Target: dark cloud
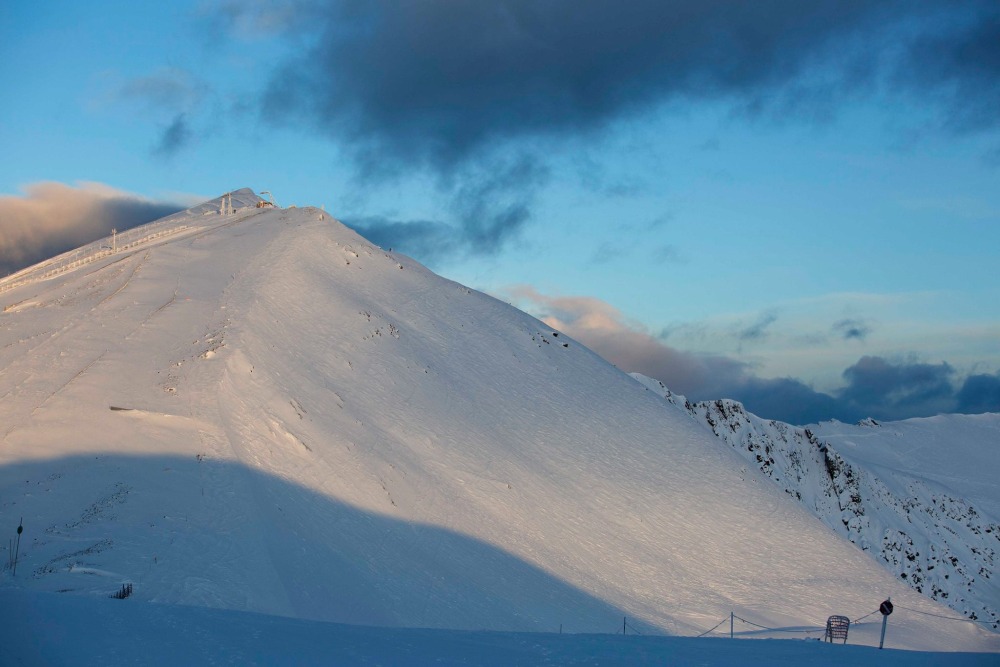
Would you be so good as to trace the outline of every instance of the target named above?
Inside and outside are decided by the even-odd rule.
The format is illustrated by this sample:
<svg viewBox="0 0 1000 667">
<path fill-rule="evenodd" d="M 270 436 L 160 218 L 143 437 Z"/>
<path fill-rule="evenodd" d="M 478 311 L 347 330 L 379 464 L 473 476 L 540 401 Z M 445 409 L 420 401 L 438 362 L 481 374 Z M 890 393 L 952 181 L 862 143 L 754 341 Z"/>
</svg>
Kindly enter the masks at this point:
<svg viewBox="0 0 1000 667">
<path fill-rule="evenodd" d="M 443 181 L 440 187 L 446 191 L 454 224 L 437 221 L 421 220 L 411 221 L 395 220 L 380 216 L 345 216 L 344 221 L 364 236 L 384 247 L 392 247 L 421 258 L 424 262 L 433 263 L 454 256 L 486 256 L 496 254 L 515 236 L 531 217 L 531 206 L 536 192 L 548 179 L 548 170 L 544 165 L 526 155 L 516 158 L 486 162 L 466 170 Z"/>
<path fill-rule="evenodd" d="M 945 362 L 931 364 L 910 359 L 892 360 L 875 356 L 864 356 L 842 373 L 847 385 L 829 394 L 816 391 L 795 379 L 764 379 L 748 377 L 732 387 L 732 396 L 745 403 L 750 410 L 758 415 L 798 424 L 834 419 L 852 423 L 868 416 L 884 420 L 896 420 L 953 412 L 974 413 L 986 411 L 982 407 L 990 402 L 990 390 L 1000 388 L 1000 376 L 971 376 L 961 390 L 956 391 L 953 381 L 956 373 L 953 367 Z"/>
<path fill-rule="evenodd" d="M 492 254 L 517 233 L 530 216 L 530 206 L 535 193 L 546 181 L 549 175 L 548 169 L 540 162 L 523 155 L 516 159 L 504 161 L 495 161 L 478 165 L 475 169 L 463 171 L 463 178 L 453 190 L 452 209 L 461 225 L 462 238 L 473 254 Z"/>
<path fill-rule="evenodd" d="M 163 157 L 168 157 L 172 156 L 189 143 L 192 137 L 192 133 L 188 125 L 186 113 L 180 113 L 175 116 L 173 120 L 162 132 L 159 140 L 153 150 L 154 154 Z"/>
<path fill-rule="evenodd" d="M 707 101 L 725 103 L 747 114 L 787 119 L 834 116 L 845 100 L 873 94 L 903 95 L 923 106 L 937 99 L 951 127 L 986 127 L 997 108 L 996 4 L 982 0 L 963 3 L 848 0 L 762 0 L 754 3 L 717 0 L 637 0 L 626 5 L 610 0 L 500 0 L 493 2 L 342 0 L 321 3 L 310 0 L 217 3 L 215 30 L 228 25 L 231 33 L 245 40 L 249 25 L 264 24 L 297 45 L 276 67 L 259 99 L 264 120 L 324 135 L 353 159 L 360 181 L 388 179 L 423 170 L 439 177 L 442 190 L 451 197 L 450 179 L 456 176 L 468 182 L 483 162 L 511 151 L 532 151 L 541 162 L 557 147 L 579 147 L 613 124 L 647 113 Z M 482 219 L 486 245 L 512 237 L 531 215 L 528 202 L 500 204 L 500 210 L 483 197 Z M 611 179 L 599 169 L 582 169 L 586 187 L 609 196 L 632 196 L 646 186 L 635 178 Z M 466 221 L 444 220 L 467 236 L 454 243 L 456 250 L 475 246 L 474 231 Z M 447 229 L 423 224 L 406 237 L 413 238 Z M 403 232 L 394 224 L 378 228 Z"/>
<path fill-rule="evenodd" d="M 871 326 L 863 320 L 855 319 L 844 319 L 835 323 L 832 327 L 833 331 L 845 340 L 857 339 L 855 340 L 865 340 L 872 330 Z"/>
<path fill-rule="evenodd" d="M 727 389 L 725 396 L 742 402 L 749 411 L 763 418 L 774 419 L 797 425 L 801 425 L 834 419 L 847 422 L 855 422 L 869 415 L 865 410 L 845 403 L 828 394 L 817 391 L 798 380 L 790 378 L 765 379 L 751 376 L 744 378 Z M 699 396 L 699 400 L 708 400 L 708 398 Z"/>
<path fill-rule="evenodd" d="M 910 361 L 892 362 L 884 358 L 875 356 L 863 356 L 856 364 L 844 370 L 843 375 L 848 385 L 839 392 L 839 398 L 854 405 L 877 406 L 883 418 L 900 418 L 948 411 L 953 408 L 955 391 L 951 381 L 955 373 L 954 368 L 944 362 L 933 364 Z"/>
<path fill-rule="evenodd" d="M 777 319 L 777 314 L 773 312 L 764 312 L 753 323 L 747 326 L 739 328 L 736 332 L 736 336 L 740 341 L 747 342 L 757 341 L 765 339 L 768 334 L 768 329 Z"/>
<path fill-rule="evenodd" d="M 985 374 L 971 375 L 967 377 L 957 395 L 957 412 L 967 413 L 1000 412 L 1000 371 L 993 375 Z"/>
<path fill-rule="evenodd" d="M 628 257 L 631 253 L 632 248 L 620 243 L 602 243 L 594 252 L 589 261 L 593 265 L 599 265 L 611 263 L 624 258 Z"/>
<path fill-rule="evenodd" d="M 676 217 L 675 212 L 664 212 L 650 220 L 644 227 L 648 230 L 655 230 L 661 228 L 674 221 Z"/>
<path fill-rule="evenodd" d="M 364 237 L 384 248 L 390 248 L 410 255 L 419 257 L 426 263 L 431 265 L 456 253 L 462 244 L 454 227 L 443 223 L 425 220 L 396 220 L 381 216 L 361 216 L 359 217 L 347 217 L 343 221 Z"/>
<path fill-rule="evenodd" d="M 502 140 L 535 136 L 579 136 L 617 118 L 677 98 L 717 99 L 731 96 L 760 95 L 797 79 L 828 47 L 847 44 L 845 38 L 890 16 L 886 3 L 781 0 L 753 3 L 640 0 L 623 8 L 619 2 L 596 0 L 583 4 L 567 0 L 452 3 L 446 0 L 405 3 L 343 0 L 312 11 L 321 35 L 314 45 L 279 71 L 264 97 L 264 115 L 277 121 L 303 118 L 341 141 L 348 140 L 363 158 L 451 166 Z"/>
<path fill-rule="evenodd" d="M 159 157 L 171 157 L 191 142 L 195 135 L 192 129 L 192 118 L 204 119 L 206 110 L 213 102 L 218 103 L 218 96 L 210 85 L 187 70 L 173 67 L 164 67 L 142 76 L 132 78 L 117 87 L 113 94 L 114 101 L 124 105 L 147 121 L 160 124 L 156 139 L 151 149 L 152 154 Z M 229 113 L 238 113 L 234 105 Z"/>
<path fill-rule="evenodd" d="M 908 89 L 914 96 L 936 100 L 944 111 L 944 125 L 961 132 L 994 129 L 1000 125 L 1000 4 L 971 2 L 963 7 L 964 11 L 954 12 L 956 5 L 946 5 L 939 14 L 939 19 L 907 44 L 905 54 L 898 63 L 893 83 Z"/>
<path fill-rule="evenodd" d="M 605 160 L 595 157 L 588 151 L 581 151 L 574 158 L 575 170 L 583 188 L 590 193 L 610 198 L 620 198 L 637 196 L 647 190 L 648 186 L 645 177 L 634 174 L 614 174 L 610 172 Z"/>
<path fill-rule="evenodd" d="M 314 26 L 319 38 L 279 69 L 262 99 L 265 116 L 275 121 L 306 120 L 369 160 L 450 167 L 504 140 L 541 136 L 578 137 L 619 118 L 669 101 L 730 100 L 744 108 L 774 106 L 780 116 L 833 112 L 847 95 L 879 86 L 891 93 L 942 98 L 952 126 L 976 128 L 995 124 L 1000 106 L 1000 13 L 995 2 L 872 3 L 861 0 L 769 0 L 751 3 L 674 0 L 638 0 L 625 7 L 614 1 L 528 0 L 457 3 L 441 0 L 414 3 L 346 0 L 328 3 L 282 3 L 282 13 Z"/>
<path fill-rule="evenodd" d="M 166 202 L 155 202 L 98 184 L 85 184 L 75 187 L 57 183 L 45 182 L 25 186 L 23 196 L 0 196 L 0 276 L 15 271 L 102 237 L 108 235 L 112 229 L 123 230 L 149 222 L 184 209 L 182 205 Z"/>
<path fill-rule="evenodd" d="M 870 416 L 882 420 L 895 420 L 953 412 L 976 413 L 1000 409 L 1000 376 L 971 376 L 957 393 L 951 381 L 955 371 L 948 363 L 932 364 L 905 361 L 894 362 L 878 357 L 864 357 L 843 372 L 847 386 L 831 393 L 819 392 L 795 378 L 764 379 L 746 373 L 725 389 L 723 396 L 738 400 L 758 416 L 800 425 L 833 419 L 853 423 Z M 700 400 L 709 399 L 699 393 L 696 397 Z"/>
<path fill-rule="evenodd" d="M 971 414 L 1000 410 L 1000 375 L 973 375 L 966 378 L 959 390 L 953 383 L 956 372 L 953 367 L 945 362 L 933 364 L 910 360 L 889 360 L 881 357 L 865 356 L 842 373 L 847 384 L 839 390 L 829 393 L 819 392 L 794 378 L 763 379 L 744 372 L 716 396 L 705 396 L 700 392 L 694 392 L 688 397 L 703 400 L 722 396 L 736 399 L 744 403 L 747 409 L 759 416 L 801 425 L 832 419 L 853 423 L 868 416 L 883 420 L 896 420 L 955 412 Z"/>
</svg>

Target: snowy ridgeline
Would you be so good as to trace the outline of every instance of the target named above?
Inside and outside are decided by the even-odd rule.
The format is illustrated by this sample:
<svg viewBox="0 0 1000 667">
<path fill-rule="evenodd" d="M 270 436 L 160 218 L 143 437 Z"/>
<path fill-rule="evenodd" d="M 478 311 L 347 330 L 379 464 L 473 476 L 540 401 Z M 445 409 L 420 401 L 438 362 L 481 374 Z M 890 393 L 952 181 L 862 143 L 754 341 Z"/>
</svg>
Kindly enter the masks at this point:
<svg viewBox="0 0 1000 667">
<path fill-rule="evenodd" d="M 691 403 L 656 380 L 633 373 L 641 383 L 705 425 L 788 495 L 793 496 L 831 528 L 868 552 L 917 591 L 995 629 L 1000 628 L 1000 582 L 996 574 L 1000 544 L 996 490 L 993 479 L 1000 466 L 1000 414 L 954 415 L 881 424 L 868 418 L 855 426 L 833 421 L 802 428 L 752 415 L 737 401 L 721 400 Z"/>
<path fill-rule="evenodd" d="M 210 225 L 234 222 L 261 211 L 255 206 L 261 199 L 248 188 L 242 188 L 221 198 L 225 205 L 221 206 L 216 199 L 148 223 L 102 238 L 39 263 L 0 279 L 0 293 L 35 281 L 48 279 L 105 258 L 116 253 L 129 251 L 166 237 L 194 230 L 201 230 Z"/>
</svg>

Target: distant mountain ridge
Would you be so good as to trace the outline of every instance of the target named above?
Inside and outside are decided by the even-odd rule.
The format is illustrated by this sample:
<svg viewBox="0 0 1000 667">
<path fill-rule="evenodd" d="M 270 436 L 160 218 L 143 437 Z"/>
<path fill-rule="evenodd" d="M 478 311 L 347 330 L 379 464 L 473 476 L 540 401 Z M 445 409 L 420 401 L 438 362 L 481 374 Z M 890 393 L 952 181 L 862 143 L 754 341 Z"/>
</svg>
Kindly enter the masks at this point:
<svg viewBox="0 0 1000 667">
<path fill-rule="evenodd" d="M 829 527 L 874 556 L 890 571 L 917 591 L 946 604 L 971 619 L 984 621 L 995 629 L 1000 628 L 1000 581 L 996 572 L 1000 542 L 997 507 L 1000 498 L 992 479 L 1000 469 L 1000 414 L 959 415 L 881 423 L 869 418 L 853 426 L 834 421 L 802 427 L 760 418 L 746 410 L 741 403 L 727 399 L 692 403 L 654 379 L 633 373 L 641 383 L 702 424 L 741 455 L 785 493 L 799 501 Z"/>
</svg>

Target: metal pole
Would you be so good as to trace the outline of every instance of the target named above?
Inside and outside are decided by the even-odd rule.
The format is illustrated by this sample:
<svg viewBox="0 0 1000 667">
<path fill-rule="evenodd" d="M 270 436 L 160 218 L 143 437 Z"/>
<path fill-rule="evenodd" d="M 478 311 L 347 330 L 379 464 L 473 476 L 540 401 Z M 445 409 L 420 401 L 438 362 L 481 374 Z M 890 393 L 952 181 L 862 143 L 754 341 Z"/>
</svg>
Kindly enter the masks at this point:
<svg viewBox="0 0 1000 667">
<path fill-rule="evenodd" d="M 883 648 L 885 634 L 888 616 L 893 612 L 893 606 L 891 602 L 891 598 L 888 598 L 880 604 L 879 610 L 883 617 L 879 649 Z"/>
<path fill-rule="evenodd" d="M 627 617 L 623 617 L 623 635 L 627 634 L 626 633 L 626 625 Z"/>
<path fill-rule="evenodd" d="M 734 612 L 731 611 L 730 636 L 731 639 L 734 638 Z"/>
<path fill-rule="evenodd" d="M 17 543 L 14 560 L 13 567 L 13 571 L 12 576 L 16 576 L 16 567 L 19 551 L 19 545 L 21 533 L 23 532 L 23 517 L 21 517 L 17 531 Z"/>
</svg>

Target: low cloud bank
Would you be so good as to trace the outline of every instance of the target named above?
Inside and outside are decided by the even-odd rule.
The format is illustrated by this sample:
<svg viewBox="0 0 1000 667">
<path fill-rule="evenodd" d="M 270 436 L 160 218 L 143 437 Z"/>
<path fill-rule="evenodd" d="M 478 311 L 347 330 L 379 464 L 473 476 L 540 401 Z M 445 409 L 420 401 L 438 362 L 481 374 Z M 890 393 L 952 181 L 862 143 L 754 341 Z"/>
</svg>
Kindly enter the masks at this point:
<svg viewBox="0 0 1000 667">
<path fill-rule="evenodd" d="M 25 186 L 21 196 L 0 196 L 0 275 L 6 275 L 58 254 L 108 235 L 112 229 L 123 230 L 149 222 L 184 209 L 182 204 L 153 201 L 97 183 L 83 183 L 73 186 L 55 182 L 41 182 Z"/>
<path fill-rule="evenodd" d="M 819 392 L 796 378 L 762 378 L 754 375 L 749 365 L 721 355 L 707 355 L 681 351 L 668 345 L 636 323 L 628 322 L 617 309 L 598 299 L 587 297 L 554 297 L 543 295 L 527 285 L 509 289 L 509 294 L 524 304 L 547 324 L 575 338 L 626 372 L 637 372 L 658 379 L 672 390 L 685 395 L 691 400 L 736 399 L 758 416 L 797 424 L 812 423 L 832 419 L 854 422 L 869 416 L 883 420 L 895 420 L 954 412 L 965 413 L 1000 412 L 1000 373 L 962 376 L 948 362 L 928 363 L 912 357 L 887 358 L 880 356 L 864 356 L 841 373 L 845 385 L 832 393 Z"/>
</svg>

